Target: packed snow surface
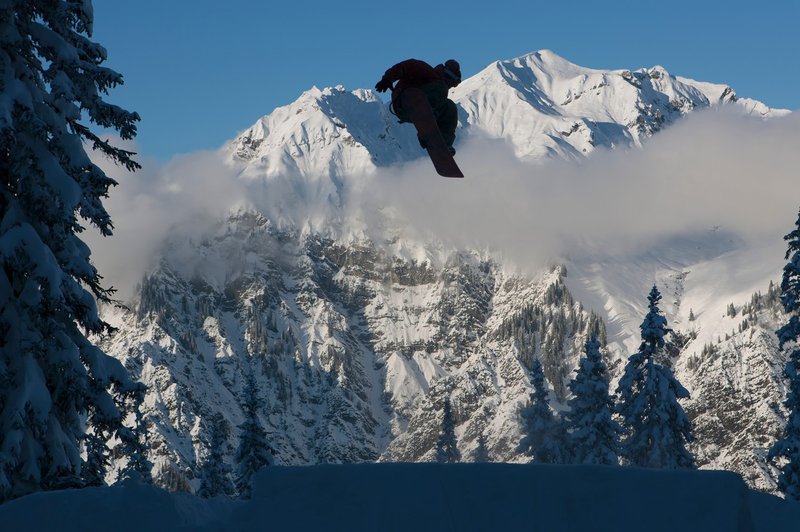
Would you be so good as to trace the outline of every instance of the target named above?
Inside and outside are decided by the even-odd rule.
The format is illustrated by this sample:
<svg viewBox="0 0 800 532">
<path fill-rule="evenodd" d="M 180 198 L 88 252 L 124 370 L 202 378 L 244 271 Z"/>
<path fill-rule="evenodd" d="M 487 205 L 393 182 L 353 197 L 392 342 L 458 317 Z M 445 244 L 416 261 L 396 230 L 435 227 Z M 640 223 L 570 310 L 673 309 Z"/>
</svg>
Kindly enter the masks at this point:
<svg viewBox="0 0 800 532">
<path fill-rule="evenodd" d="M 748 490 L 739 475 L 718 471 L 655 471 L 631 468 L 490 464 L 385 464 L 365 465 L 294 467 L 273 467 L 258 473 L 252 500 L 202 499 L 185 494 L 174 494 L 133 482 L 117 487 L 39 493 L 0 505 L 0 520 L 6 530 L 117 531 L 161 530 L 224 531 L 274 530 L 421 531 L 457 530 L 462 531 L 625 531 L 674 532 L 709 531 L 766 532 L 788 529 L 800 520 L 800 505 Z"/>
</svg>

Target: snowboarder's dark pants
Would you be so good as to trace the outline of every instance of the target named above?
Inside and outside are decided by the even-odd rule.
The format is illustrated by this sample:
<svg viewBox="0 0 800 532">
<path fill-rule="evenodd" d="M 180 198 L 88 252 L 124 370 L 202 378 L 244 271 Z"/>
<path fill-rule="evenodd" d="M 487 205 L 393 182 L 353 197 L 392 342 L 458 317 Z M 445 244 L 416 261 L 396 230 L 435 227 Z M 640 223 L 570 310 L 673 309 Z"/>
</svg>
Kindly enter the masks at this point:
<svg viewBox="0 0 800 532">
<path fill-rule="evenodd" d="M 401 123 L 406 122 L 413 122 L 412 117 L 414 112 L 408 102 L 413 96 L 409 91 L 421 90 L 425 95 L 432 111 L 439 129 L 448 147 L 452 147 L 455 140 L 455 132 L 458 121 L 457 105 L 451 100 L 447 98 L 448 89 L 444 82 L 437 81 L 417 88 L 407 88 L 393 98 L 393 109 Z"/>
</svg>

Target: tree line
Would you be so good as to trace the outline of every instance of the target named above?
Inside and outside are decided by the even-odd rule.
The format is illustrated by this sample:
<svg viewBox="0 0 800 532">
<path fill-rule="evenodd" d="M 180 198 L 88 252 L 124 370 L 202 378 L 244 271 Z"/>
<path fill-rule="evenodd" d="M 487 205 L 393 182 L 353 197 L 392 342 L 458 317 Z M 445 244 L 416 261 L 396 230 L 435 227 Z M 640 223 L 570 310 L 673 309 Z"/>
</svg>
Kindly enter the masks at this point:
<svg viewBox="0 0 800 532">
<path fill-rule="evenodd" d="M 532 389 L 527 405 L 521 411 L 522 438 L 517 449 L 537 463 L 615 465 L 621 464 L 655 468 L 694 468 L 694 459 L 687 446 L 693 439 L 690 422 L 679 401 L 689 395 L 665 363 L 667 358 L 665 337 L 670 330 L 658 306 L 662 296 L 654 285 L 648 297 L 649 311 L 641 326 L 642 340 L 638 351 L 629 357 L 615 395 L 610 395 L 608 370 L 601 353 L 601 344 L 594 333 L 586 340 L 582 357 L 568 388 L 570 392 L 566 410 L 557 417 L 548 401 L 549 394 L 542 364 L 538 358 L 532 361 L 530 370 Z M 440 462 L 454 462 L 460 460 L 455 438 L 450 402 L 446 399 L 441 432 L 436 449 L 436 459 Z M 482 458 L 488 456 L 484 450 L 480 450 Z M 485 440 L 479 447 L 485 447 Z"/>
</svg>

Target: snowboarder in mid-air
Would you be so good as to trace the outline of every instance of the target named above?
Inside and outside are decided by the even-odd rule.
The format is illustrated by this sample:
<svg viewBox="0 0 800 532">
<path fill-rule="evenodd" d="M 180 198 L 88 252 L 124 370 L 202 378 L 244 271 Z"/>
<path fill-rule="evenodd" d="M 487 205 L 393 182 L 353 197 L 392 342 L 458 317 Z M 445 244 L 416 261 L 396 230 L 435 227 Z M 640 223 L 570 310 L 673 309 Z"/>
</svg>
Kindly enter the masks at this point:
<svg viewBox="0 0 800 532">
<path fill-rule="evenodd" d="M 421 60 L 409 59 L 399 63 L 388 69 L 375 87 L 379 93 L 392 89 L 391 109 L 401 123 L 410 122 L 415 125 L 420 145 L 427 150 L 438 173 L 446 177 L 464 177 L 453 158 L 455 152 L 453 146 L 458 118 L 456 105 L 448 96 L 449 89 L 458 85 L 461 80 L 460 64 L 452 59 L 433 67 Z"/>
</svg>

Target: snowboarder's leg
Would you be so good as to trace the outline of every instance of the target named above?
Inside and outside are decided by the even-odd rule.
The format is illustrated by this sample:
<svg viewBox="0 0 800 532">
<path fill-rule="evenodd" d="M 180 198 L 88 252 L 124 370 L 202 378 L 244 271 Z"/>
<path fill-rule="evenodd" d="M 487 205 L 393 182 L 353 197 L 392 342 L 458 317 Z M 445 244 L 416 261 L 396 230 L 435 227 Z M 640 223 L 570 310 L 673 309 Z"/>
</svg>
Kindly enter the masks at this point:
<svg viewBox="0 0 800 532">
<path fill-rule="evenodd" d="M 390 110 L 398 119 L 399 123 L 407 123 L 411 122 L 411 118 L 407 110 L 403 105 L 402 96 L 404 91 L 399 94 L 392 94 L 392 100 Z"/>
<path fill-rule="evenodd" d="M 455 139 L 455 133 L 458 122 L 458 114 L 456 105 L 452 100 L 447 99 L 444 104 L 437 109 L 437 123 L 445 142 L 452 153 L 454 153 L 453 146 Z"/>
<path fill-rule="evenodd" d="M 405 114 L 407 114 L 417 130 L 418 138 L 422 147 L 426 149 L 438 142 L 441 137 L 436 118 L 424 92 L 417 88 L 412 87 L 404 90 L 400 96 L 400 106 Z"/>
<path fill-rule="evenodd" d="M 432 108 L 424 92 L 416 88 L 409 88 L 404 90 L 400 96 L 402 108 L 408 112 L 417 132 L 420 143 L 427 151 L 438 174 L 447 177 L 463 177 L 463 173 L 458 167 L 441 133 Z"/>
</svg>

